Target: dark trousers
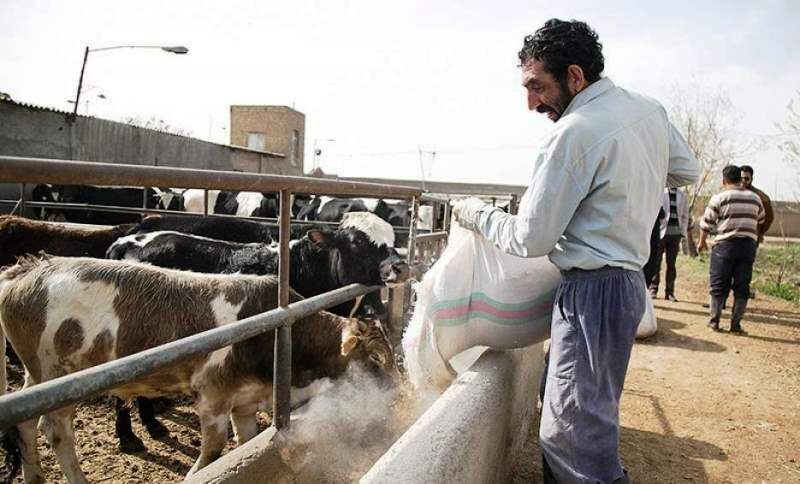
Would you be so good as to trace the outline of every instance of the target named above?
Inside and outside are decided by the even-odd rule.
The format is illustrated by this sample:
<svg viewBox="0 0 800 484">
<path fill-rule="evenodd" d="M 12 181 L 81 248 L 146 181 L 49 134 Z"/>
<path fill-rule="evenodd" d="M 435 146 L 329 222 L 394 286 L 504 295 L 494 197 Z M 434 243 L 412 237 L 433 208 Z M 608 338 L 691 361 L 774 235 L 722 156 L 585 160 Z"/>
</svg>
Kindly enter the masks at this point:
<svg viewBox="0 0 800 484">
<path fill-rule="evenodd" d="M 752 270 L 756 255 L 757 246 L 756 241 L 748 237 L 737 237 L 715 243 L 711 251 L 710 268 L 710 296 L 726 299 L 732 287 L 735 299 L 747 299 L 750 293 L 749 289 L 752 276 Z"/>
<path fill-rule="evenodd" d="M 674 295 L 675 280 L 677 276 L 676 265 L 677 256 L 680 248 L 681 235 L 667 235 L 660 241 L 658 249 L 656 267 L 650 287 L 656 291 L 660 283 L 660 275 L 663 257 L 666 254 L 666 280 L 665 295 Z"/>
<path fill-rule="evenodd" d="M 660 217 L 655 222 L 651 232 L 650 243 L 650 251 L 648 259 L 642 270 L 643 270 L 644 278 L 646 287 L 650 286 L 654 276 L 659 271 L 658 254 L 658 250 L 660 242 Z"/>
</svg>

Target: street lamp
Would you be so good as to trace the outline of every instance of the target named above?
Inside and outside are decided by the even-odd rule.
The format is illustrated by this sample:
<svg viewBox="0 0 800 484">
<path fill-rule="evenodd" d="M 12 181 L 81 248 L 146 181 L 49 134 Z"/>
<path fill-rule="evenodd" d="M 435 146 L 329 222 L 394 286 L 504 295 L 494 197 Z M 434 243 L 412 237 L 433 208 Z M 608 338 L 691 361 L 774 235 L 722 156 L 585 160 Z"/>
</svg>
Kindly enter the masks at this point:
<svg viewBox="0 0 800 484">
<path fill-rule="evenodd" d="M 187 47 L 181 46 L 159 46 L 137 45 L 121 45 L 119 46 L 115 46 L 91 49 L 87 46 L 85 50 L 76 97 L 74 103 L 74 107 L 73 116 L 77 116 L 77 114 L 85 68 L 89 52 L 95 52 L 126 48 L 131 49 L 135 48 L 140 49 L 157 49 L 176 54 L 186 54 L 190 51 Z"/>
<path fill-rule="evenodd" d="M 322 153 L 322 149 L 318 147 L 318 142 L 322 141 L 325 142 L 335 142 L 335 139 L 314 139 L 314 147 L 313 151 L 314 159 L 313 168 L 315 169 L 319 167 L 319 163 Z"/>
</svg>

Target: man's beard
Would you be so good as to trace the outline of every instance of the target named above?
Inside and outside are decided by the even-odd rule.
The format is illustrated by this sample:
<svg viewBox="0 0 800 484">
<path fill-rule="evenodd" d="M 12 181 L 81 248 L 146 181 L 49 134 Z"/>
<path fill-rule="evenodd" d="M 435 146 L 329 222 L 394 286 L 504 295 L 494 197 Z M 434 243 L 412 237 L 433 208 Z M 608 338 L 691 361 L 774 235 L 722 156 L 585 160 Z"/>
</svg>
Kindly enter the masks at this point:
<svg viewBox="0 0 800 484">
<path fill-rule="evenodd" d="M 538 113 L 546 114 L 550 120 L 554 122 L 558 121 L 569 104 L 574 97 L 569 91 L 565 81 L 562 81 L 558 83 L 559 85 L 559 93 L 558 98 L 549 105 L 547 104 L 540 104 L 536 109 Z"/>
</svg>

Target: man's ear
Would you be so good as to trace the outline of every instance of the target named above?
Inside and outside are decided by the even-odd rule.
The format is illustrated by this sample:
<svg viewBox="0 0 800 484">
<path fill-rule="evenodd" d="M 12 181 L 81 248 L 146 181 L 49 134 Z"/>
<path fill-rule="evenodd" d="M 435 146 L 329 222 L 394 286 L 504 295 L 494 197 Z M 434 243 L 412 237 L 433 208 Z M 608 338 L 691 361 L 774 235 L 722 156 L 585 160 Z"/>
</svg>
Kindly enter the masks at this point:
<svg viewBox="0 0 800 484">
<path fill-rule="evenodd" d="M 341 349 L 341 356 L 348 356 L 355 349 L 359 342 L 358 335 L 354 332 L 352 327 L 348 325 L 342 330 Z"/>
<path fill-rule="evenodd" d="M 586 80 L 584 72 L 580 66 L 573 64 L 567 67 L 567 85 L 569 90 L 572 95 L 575 95 L 584 89 L 589 84 Z"/>
</svg>

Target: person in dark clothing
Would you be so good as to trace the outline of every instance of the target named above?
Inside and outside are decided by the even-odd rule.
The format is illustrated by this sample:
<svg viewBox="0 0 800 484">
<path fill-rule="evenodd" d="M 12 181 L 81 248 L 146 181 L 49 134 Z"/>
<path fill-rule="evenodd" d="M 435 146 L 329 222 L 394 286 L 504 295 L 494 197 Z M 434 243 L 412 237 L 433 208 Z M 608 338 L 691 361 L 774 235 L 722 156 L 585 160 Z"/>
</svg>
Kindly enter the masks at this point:
<svg viewBox="0 0 800 484">
<path fill-rule="evenodd" d="M 644 274 L 646 287 L 650 287 L 654 277 L 658 271 L 660 266 L 659 251 L 659 246 L 661 238 L 660 233 L 661 223 L 665 215 L 663 208 L 659 208 L 659 212 L 656 219 L 651 233 L 650 242 L 650 252 L 648 260 L 642 270 Z"/>
<path fill-rule="evenodd" d="M 760 244 L 763 240 L 764 236 L 770 227 L 774 220 L 774 214 L 770 198 L 761 190 L 752 185 L 753 177 L 754 173 L 753 168 L 748 165 L 741 166 L 742 178 L 742 186 L 746 189 L 751 191 L 758 195 L 762 202 L 765 212 L 765 217 L 763 222 L 758 227 L 758 238 L 757 242 Z"/>
<path fill-rule="evenodd" d="M 688 203 L 684 191 L 675 188 L 664 190 L 662 198 L 662 209 L 667 216 L 661 220 L 660 229 L 660 241 L 656 258 L 656 265 L 652 281 L 649 286 L 653 299 L 657 295 L 660 279 L 660 273 L 662 260 L 666 254 L 665 299 L 676 302 L 675 291 L 675 281 L 677 277 L 677 270 L 676 266 L 677 256 L 680 249 L 681 239 L 687 236 L 688 224 Z"/>
<path fill-rule="evenodd" d="M 741 324 L 747 305 L 753 265 L 755 259 L 759 225 L 763 223 L 765 211 L 760 198 L 753 192 L 741 187 L 741 169 L 735 166 L 727 166 L 723 171 L 723 191 L 712 197 L 700 222 L 701 235 L 697 247 L 698 253 L 707 249 L 706 240 L 709 233 L 715 234 L 715 243 L 712 249 L 710 264 L 710 314 L 709 325 L 713 330 L 718 331 L 721 312 L 731 288 L 734 293 L 734 302 L 732 311 L 730 331 L 734 333 L 744 333 Z"/>
</svg>

